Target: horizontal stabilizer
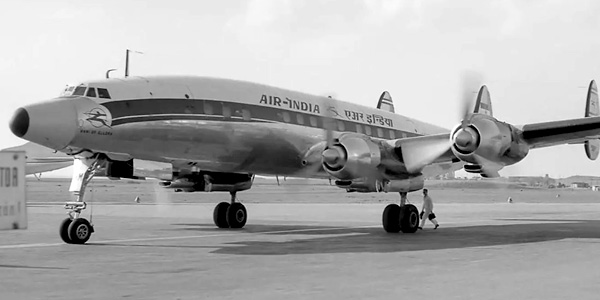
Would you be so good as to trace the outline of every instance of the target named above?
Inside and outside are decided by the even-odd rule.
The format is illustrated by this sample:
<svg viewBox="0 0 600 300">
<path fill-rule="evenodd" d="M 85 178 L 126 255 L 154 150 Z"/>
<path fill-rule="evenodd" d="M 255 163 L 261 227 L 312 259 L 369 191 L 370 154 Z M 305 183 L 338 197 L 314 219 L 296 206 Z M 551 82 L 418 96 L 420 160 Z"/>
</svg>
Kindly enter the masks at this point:
<svg viewBox="0 0 600 300">
<path fill-rule="evenodd" d="M 395 111 L 392 99 L 390 94 L 388 91 L 384 91 L 381 95 L 378 102 L 377 107 L 379 109 L 390 112 L 394 113 Z"/>
</svg>

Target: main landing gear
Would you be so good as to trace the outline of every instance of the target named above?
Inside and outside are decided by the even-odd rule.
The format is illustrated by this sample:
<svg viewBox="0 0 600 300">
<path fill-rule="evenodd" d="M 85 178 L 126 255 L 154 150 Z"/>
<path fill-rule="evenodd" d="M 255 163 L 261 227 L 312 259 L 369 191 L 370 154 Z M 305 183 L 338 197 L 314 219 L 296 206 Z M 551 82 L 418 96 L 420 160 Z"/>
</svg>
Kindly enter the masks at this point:
<svg viewBox="0 0 600 300">
<path fill-rule="evenodd" d="M 230 203 L 224 202 L 219 203 L 215 208 L 213 214 L 213 219 L 216 226 L 220 228 L 242 228 L 246 224 L 247 218 L 247 213 L 246 209 L 244 205 L 236 201 L 236 192 L 230 192 L 231 196 L 231 200 Z"/>
<path fill-rule="evenodd" d="M 404 233 L 413 233 L 417 231 L 419 224 L 419 213 L 417 208 L 411 204 L 405 204 L 406 200 L 406 193 L 401 193 L 401 205 L 394 204 L 390 204 L 383 210 L 382 219 L 383 227 L 386 232 L 393 233 L 397 233 L 401 231 Z"/>
<path fill-rule="evenodd" d="M 91 235 L 94 231 L 93 225 L 86 219 L 80 217 L 81 211 L 85 209 L 87 205 L 84 201 L 85 190 L 87 185 L 93 177 L 100 164 L 99 160 L 92 158 L 88 159 L 84 158 L 76 158 L 74 162 L 74 171 L 71 183 L 70 190 L 76 197 L 76 201 L 65 203 L 65 209 L 67 209 L 69 217 L 63 220 L 60 225 L 59 230 L 60 237 L 65 243 L 72 244 L 84 244 L 90 239 Z"/>
</svg>

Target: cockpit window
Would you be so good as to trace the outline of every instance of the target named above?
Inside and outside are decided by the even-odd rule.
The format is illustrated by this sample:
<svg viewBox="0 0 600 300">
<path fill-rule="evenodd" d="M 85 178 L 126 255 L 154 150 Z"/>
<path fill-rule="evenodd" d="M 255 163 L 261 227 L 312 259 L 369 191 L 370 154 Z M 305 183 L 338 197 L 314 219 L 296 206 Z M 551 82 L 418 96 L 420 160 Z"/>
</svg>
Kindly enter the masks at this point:
<svg viewBox="0 0 600 300">
<path fill-rule="evenodd" d="M 94 87 L 90 87 L 87 92 L 86 96 L 89 97 L 96 97 L 96 91 Z"/>
<path fill-rule="evenodd" d="M 83 86 L 80 86 L 76 87 L 72 95 L 77 95 L 81 96 L 84 95 L 87 87 Z"/>
<path fill-rule="evenodd" d="M 103 88 L 98 88 L 98 97 L 100 98 L 111 99 L 110 95 L 107 89 Z"/>
</svg>

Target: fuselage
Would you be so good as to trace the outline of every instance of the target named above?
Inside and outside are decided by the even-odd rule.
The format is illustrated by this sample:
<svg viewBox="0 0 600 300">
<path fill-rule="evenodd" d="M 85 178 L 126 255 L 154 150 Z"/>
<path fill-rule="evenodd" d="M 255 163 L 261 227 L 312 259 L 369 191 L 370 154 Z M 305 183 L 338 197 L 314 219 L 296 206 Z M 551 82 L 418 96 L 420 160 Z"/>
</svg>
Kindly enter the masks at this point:
<svg viewBox="0 0 600 300">
<path fill-rule="evenodd" d="M 356 132 L 378 139 L 392 139 L 447 132 L 446 129 L 385 111 L 328 98 L 249 82 L 203 77 L 162 76 L 158 77 L 135 77 L 89 81 L 74 87 L 61 97 L 24 107 L 22 112 L 17 112 L 11 124 L 14 133 L 30 141 L 71 154 L 83 151 L 106 153 L 111 159 L 124 160 L 132 158 L 172 163 L 178 168 L 195 167 L 210 171 L 284 175 L 302 175 L 302 158 L 311 147 L 326 139 L 325 127 L 332 126 L 335 134 L 343 132 Z M 27 114 L 27 128 L 23 128 L 23 114 Z"/>
</svg>

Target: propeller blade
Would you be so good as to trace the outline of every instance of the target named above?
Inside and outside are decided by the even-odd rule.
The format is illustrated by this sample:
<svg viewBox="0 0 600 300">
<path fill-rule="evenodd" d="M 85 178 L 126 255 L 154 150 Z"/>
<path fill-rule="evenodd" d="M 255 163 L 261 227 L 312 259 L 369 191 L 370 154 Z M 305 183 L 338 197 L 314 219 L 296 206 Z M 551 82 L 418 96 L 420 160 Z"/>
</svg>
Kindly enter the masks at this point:
<svg viewBox="0 0 600 300">
<path fill-rule="evenodd" d="M 440 157 L 450 150 L 449 134 L 439 134 L 434 135 L 412 138 L 398 140 L 396 147 L 400 147 L 405 165 L 409 173 L 414 173 L 419 172 L 423 168 L 437 160 Z"/>
<path fill-rule="evenodd" d="M 473 112 L 473 101 L 478 92 L 479 88 L 482 84 L 483 80 L 483 76 L 479 73 L 474 71 L 465 71 L 461 76 L 461 88 L 460 99 L 459 99 L 461 107 L 460 113 L 461 123 L 461 127 L 464 128 L 468 126 L 470 118 L 470 116 Z"/>
</svg>

